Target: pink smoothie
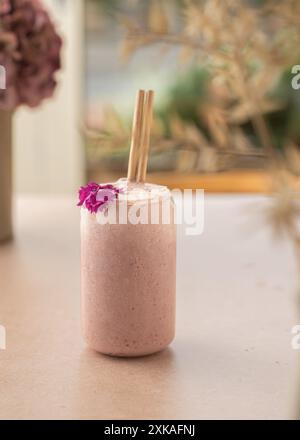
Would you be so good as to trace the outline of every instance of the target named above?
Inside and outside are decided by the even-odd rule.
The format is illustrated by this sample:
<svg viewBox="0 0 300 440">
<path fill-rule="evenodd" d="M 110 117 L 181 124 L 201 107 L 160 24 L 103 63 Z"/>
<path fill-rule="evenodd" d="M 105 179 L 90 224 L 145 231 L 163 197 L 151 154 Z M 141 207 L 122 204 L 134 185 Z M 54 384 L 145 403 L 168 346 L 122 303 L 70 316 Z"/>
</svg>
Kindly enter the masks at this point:
<svg viewBox="0 0 300 440">
<path fill-rule="evenodd" d="M 162 224 L 161 217 L 158 224 L 126 224 L 99 224 L 97 216 L 82 208 L 81 232 L 82 256 L 82 323 L 84 338 L 89 347 L 101 353 L 116 356 L 140 356 L 157 352 L 168 346 L 174 338 L 175 330 L 176 255 L 176 227 L 174 223 L 174 206 L 172 202 L 171 207 L 172 212 L 170 224 Z M 156 197 L 160 192 L 170 198 L 170 194 L 166 188 L 147 185 L 148 197 L 148 205 L 161 204 L 161 197 L 152 201 L 152 190 L 155 189 Z M 126 187 L 125 199 L 130 208 L 135 199 L 135 186 Z M 144 204 L 145 199 L 138 202 Z M 126 202 L 118 201 L 118 205 Z"/>
</svg>

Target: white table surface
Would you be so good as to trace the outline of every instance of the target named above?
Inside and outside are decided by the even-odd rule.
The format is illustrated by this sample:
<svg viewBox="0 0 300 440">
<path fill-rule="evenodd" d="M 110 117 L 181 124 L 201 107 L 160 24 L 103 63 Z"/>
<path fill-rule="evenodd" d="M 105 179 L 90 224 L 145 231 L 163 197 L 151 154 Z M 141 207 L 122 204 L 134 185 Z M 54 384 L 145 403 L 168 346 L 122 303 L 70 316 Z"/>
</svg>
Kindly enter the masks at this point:
<svg viewBox="0 0 300 440">
<path fill-rule="evenodd" d="M 287 418 L 293 415 L 296 388 L 295 371 L 297 353 L 291 349 L 291 328 L 297 324 L 296 303 L 296 271 L 292 251 L 287 242 L 275 243 L 261 215 L 266 199 L 262 197 L 244 196 L 206 196 L 205 229 L 201 236 L 187 237 L 182 226 L 178 229 L 178 303 L 177 336 L 170 349 L 153 356 L 137 359 L 116 359 L 103 356 L 86 349 L 80 337 L 79 214 L 72 198 L 47 197 L 43 198 L 25 197 L 19 199 L 17 205 L 16 239 L 14 243 L 0 247 L 0 323 L 7 328 L 7 349 L 0 352 L 0 418 L 18 419 L 79 418 L 213 419 L 220 418 L 272 419 Z"/>
</svg>

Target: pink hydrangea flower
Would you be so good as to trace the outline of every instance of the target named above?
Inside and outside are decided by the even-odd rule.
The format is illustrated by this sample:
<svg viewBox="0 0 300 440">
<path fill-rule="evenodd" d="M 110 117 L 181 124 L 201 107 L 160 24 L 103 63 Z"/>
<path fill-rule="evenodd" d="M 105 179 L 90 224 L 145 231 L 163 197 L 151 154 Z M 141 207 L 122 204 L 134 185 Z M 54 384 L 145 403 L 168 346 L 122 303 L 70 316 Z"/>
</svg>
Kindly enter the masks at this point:
<svg viewBox="0 0 300 440">
<path fill-rule="evenodd" d="M 96 213 L 100 210 L 101 211 L 107 208 L 108 203 L 118 198 L 121 191 L 120 189 L 111 184 L 104 185 L 100 185 L 96 183 L 92 182 L 80 188 L 79 193 L 79 201 L 77 206 L 82 206 L 89 210 L 88 211 L 92 213 Z"/>
<path fill-rule="evenodd" d="M 60 69 L 61 63 L 60 56 L 62 41 L 56 31 L 53 23 L 43 5 L 39 0 L 0 0 L 0 64 L 6 69 L 6 89 L 0 91 L 0 110 L 13 110 L 23 104 L 33 107 L 38 106 L 44 99 L 52 96 L 56 86 L 55 74 Z"/>
</svg>

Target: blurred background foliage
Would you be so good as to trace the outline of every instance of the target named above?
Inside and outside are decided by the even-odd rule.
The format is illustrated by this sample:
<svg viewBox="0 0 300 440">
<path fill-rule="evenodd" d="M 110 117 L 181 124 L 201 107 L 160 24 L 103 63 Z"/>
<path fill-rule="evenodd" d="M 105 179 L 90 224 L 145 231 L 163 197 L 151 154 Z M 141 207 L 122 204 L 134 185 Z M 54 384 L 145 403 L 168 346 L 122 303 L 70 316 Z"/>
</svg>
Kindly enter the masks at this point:
<svg viewBox="0 0 300 440">
<path fill-rule="evenodd" d="M 95 47 L 93 55 L 98 54 L 101 70 L 101 57 L 96 48 L 113 40 L 121 49 L 115 52 L 108 48 L 109 55 L 114 61 L 111 77 L 111 94 L 106 96 L 104 89 L 97 97 L 99 105 L 97 111 L 99 118 L 95 116 L 95 107 L 91 105 L 87 123 L 86 135 L 88 166 L 91 171 L 105 169 L 122 173 L 126 171 L 134 96 L 136 89 L 146 87 L 148 83 L 158 91 L 151 150 L 150 171 L 213 172 L 238 168 L 265 168 L 273 157 L 282 160 L 293 173 L 299 174 L 300 127 L 298 120 L 300 105 L 300 94 L 290 87 L 293 76 L 291 72 L 292 65 L 300 63 L 299 27 L 300 3 L 296 0 L 281 2 L 274 0 L 254 1 L 234 0 L 230 2 L 214 0 L 192 1 L 177 0 L 155 1 L 89 0 L 87 10 L 87 25 L 88 41 L 93 41 Z M 92 89 L 88 94 L 92 103 L 95 97 Z M 115 90 L 127 90 L 129 94 L 118 94 Z M 92 74 L 91 70 L 87 75 L 88 82 Z M 92 70 L 90 59 L 86 64 Z"/>
</svg>

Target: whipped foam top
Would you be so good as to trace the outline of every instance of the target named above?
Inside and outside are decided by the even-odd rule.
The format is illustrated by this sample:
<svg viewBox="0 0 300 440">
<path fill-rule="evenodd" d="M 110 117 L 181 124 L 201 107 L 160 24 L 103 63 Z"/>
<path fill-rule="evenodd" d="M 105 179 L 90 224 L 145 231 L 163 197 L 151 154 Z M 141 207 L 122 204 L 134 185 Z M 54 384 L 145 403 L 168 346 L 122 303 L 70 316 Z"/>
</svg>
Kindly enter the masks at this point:
<svg viewBox="0 0 300 440">
<path fill-rule="evenodd" d="M 154 184 L 144 183 L 129 182 L 127 178 L 122 178 L 113 184 L 116 187 L 121 190 L 118 197 L 119 201 L 125 201 L 129 202 L 144 201 L 153 199 L 170 198 L 170 193 L 169 189 L 165 186 L 158 185 Z"/>
</svg>

